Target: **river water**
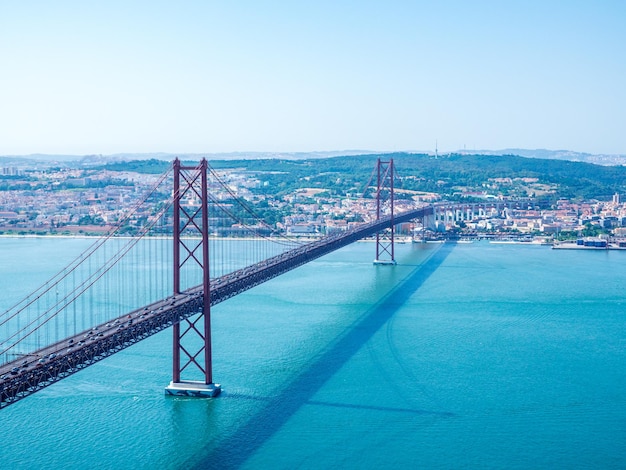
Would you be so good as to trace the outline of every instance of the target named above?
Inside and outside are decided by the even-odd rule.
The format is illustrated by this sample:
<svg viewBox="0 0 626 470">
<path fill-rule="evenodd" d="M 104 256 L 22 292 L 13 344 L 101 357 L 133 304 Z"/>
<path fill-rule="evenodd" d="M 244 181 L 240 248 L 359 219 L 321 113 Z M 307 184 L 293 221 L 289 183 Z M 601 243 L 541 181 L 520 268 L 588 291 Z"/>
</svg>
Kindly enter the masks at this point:
<svg viewBox="0 0 626 470">
<path fill-rule="evenodd" d="M 358 242 L 229 300 L 213 308 L 214 379 L 224 387 L 217 399 L 165 398 L 163 390 L 171 379 L 171 331 L 162 332 L 1 411 L 0 469 L 100 468 L 105 469 L 282 468 L 626 468 L 626 252 L 552 250 L 547 247 L 525 245 L 467 244 L 397 245 L 397 266 L 372 266 L 374 244 Z M 53 238 L 0 238 L 1 311 L 47 279 L 87 246 L 89 240 Z"/>
</svg>

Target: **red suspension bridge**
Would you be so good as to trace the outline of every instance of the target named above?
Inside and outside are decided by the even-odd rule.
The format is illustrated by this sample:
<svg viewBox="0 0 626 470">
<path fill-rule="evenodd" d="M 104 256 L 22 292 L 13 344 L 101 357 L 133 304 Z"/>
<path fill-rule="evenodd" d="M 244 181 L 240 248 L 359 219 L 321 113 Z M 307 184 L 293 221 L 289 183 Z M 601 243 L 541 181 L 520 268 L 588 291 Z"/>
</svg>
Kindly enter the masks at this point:
<svg viewBox="0 0 626 470">
<path fill-rule="evenodd" d="M 204 159 L 198 166 L 185 166 L 177 159 L 170 170 L 160 177 L 153 188 L 108 235 L 100 239 L 37 290 L 0 316 L 0 407 L 4 407 L 169 327 L 173 329 L 173 357 L 172 382 L 165 388 L 168 395 L 215 396 L 221 391 L 212 376 L 211 329 L 211 307 L 242 292 L 360 239 L 376 236 L 376 263 L 394 263 L 394 225 L 434 215 L 433 207 L 416 207 L 394 213 L 394 161 L 379 161 L 376 170 L 371 219 L 345 232 L 339 232 L 311 241 L 287 238 L 260 220 L 245 201 L 237 196 Z M 213 227 L 224 227 L 234 220 L 239 232 L 248 234 L 245 241 L 212 236 Z M 127 236 L 129 226 L 133 228 L 134 236 Z M 158 195 L 170 193 L 164 202 Z"/>
</svg>

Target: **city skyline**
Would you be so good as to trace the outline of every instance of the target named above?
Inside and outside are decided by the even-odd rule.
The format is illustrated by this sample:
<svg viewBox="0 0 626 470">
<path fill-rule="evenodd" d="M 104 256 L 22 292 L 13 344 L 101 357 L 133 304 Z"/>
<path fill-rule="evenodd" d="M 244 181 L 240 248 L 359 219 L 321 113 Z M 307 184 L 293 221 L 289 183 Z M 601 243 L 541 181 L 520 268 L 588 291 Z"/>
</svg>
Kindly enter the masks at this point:
<svg viewBox="0 0 626 470">
<path fill-rule="evenodd" d="M 518 148 L 566 149 L 595 154 L 626 154 L 622 128 L 626 111 L 624 50 L 626 46 L 626 6 L 620 2 L 519 2 L 503 5 L 486 2 L 388 2 L 384 3 L 320 2 L 309 4 L 282 4 L 274 2 L 241 2 L 236 5 L 188 1 L 175 7 L 153 2 L 89 4 L 64 1 L 2 4 L 0 19 L 0 57 L 5 68 L 0 76 L 0 155 L 63 154 L 274 152 L 305 152 L 356 149 L 379 151 L 441 151 Z"/>
</svg>

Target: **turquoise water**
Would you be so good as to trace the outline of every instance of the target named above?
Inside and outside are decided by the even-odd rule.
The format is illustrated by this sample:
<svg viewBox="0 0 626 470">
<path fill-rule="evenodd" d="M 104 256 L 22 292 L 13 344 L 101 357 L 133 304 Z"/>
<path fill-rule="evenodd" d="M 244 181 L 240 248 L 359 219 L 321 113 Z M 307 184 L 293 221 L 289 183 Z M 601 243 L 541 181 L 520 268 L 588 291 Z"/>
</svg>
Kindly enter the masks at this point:
<svg viewBox="0 0 626 470">
<path fill-rule="evenodd" d="M 170 381 L 171 335 L 167 330 L 1 411 L 3 434 L 0 450 L 1 469 L 87 468 L 339 468 L 626 468 L 626 252 L 581 252 L 534 246 L 475 244 L 443 245 L 398 245 L 398 266 L 372 266 L 374 245 L 360 242 L 311 263 L 213 308 L 214 379 L 223 384 L 224 394 L 212 400 L 163 397 L 163 388 Z M 83 239 L 0 239 L 0 308 L 5 308 L 40 283 L 86 246 Z"/>
</svg>

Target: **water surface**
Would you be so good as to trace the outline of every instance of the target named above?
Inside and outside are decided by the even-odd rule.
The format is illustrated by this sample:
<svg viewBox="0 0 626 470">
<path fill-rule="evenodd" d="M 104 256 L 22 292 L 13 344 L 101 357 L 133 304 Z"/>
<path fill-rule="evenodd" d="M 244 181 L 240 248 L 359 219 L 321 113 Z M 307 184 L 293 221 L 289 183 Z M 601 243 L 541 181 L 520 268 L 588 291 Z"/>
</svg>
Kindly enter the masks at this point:
<svg viewBox="0 0 626 470">
<path fill-rule="evenodd" d="M 5 409 L 0 412 L 4 433 L 0 454 L 3 469 L 58 468 L 326 468 L 416 468 L 626 468 L 626 253 L 553 250 L 545 247 L 478 244 L 448 245 L 398 245 L 398 266 L 372 266 L 374 245 L 358 242 L 216 306 L 213 311 L 214 380 L 223 384 L 224 394 L 213 400 L 164 397 L 163 390 L 171 374 L 171 332 L 165 331 Z M 83 239 L 0 239 L 0 284 L 5 292 L 0 305 L 3 309 L 40 283 L 85 247 Z"/>
</svg>

